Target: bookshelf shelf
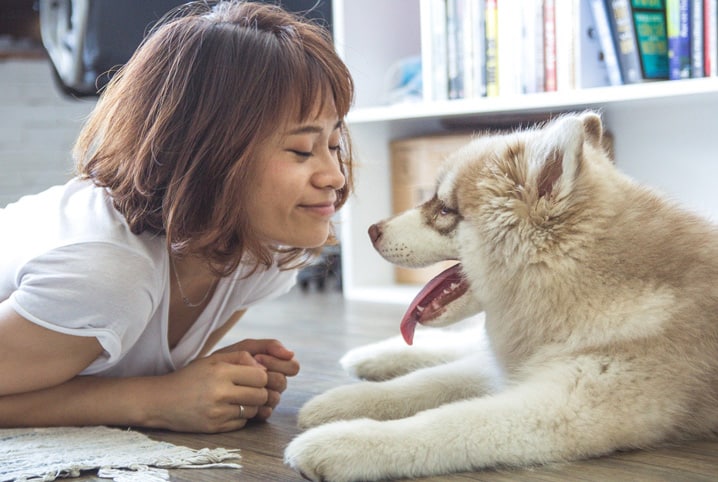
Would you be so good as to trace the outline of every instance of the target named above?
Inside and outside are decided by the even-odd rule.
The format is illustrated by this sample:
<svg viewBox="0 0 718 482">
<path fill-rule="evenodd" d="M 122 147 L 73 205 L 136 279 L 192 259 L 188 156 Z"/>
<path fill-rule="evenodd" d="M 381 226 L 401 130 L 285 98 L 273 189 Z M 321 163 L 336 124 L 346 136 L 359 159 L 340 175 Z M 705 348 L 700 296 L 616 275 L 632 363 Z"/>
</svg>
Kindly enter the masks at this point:
<svg viewBox="0 0 718 482">
<path fill-rule="evenodd" d="M 601 107 L 614 103 L 634 103 L 664 99 L 715 93 L 718 89 L 718 78 L 700 78 L 677 81 L 661 81 L 610 87 L 601 87 L 563 92 L 548 92 L 505 97 L 464 99 L 441 101 L 409 103 L 361 108 L 356 109 L 349 114 L 347 121 L 353 125 L 376 122 L 416 119 L 460 117 L 476 117 L 510 113 L 551 112 Z"/>
<path fill-rule="evenodd" d="M 421 54 L 421 0 L 366 0 L 359 2 L 348 0 L 334 0 L 334 24 L 337 47 L 352 71 L 357 89 L 356 105 L 347 118 L 358 163 L 355 195 L 341 212 L 339 224 L 343 255 L 344 294 L 348 299 L 408 304 L 421 286 L 395 284 L 393 267 L 376 253 L 370 243 L 367 230 L 372 223 L 391 215 L 390 142 L 394 139 L 475 129 L 508 122 L 528 124 L 552 114 L 589 108 L 600 110 L 607 128 L 614 134 L 616 161 L 623 171 L 637 180 L 667 193 L 686 206 L 718 220 L 718 195 L 714 181 L 718 176 L 718 77 L 645 83 L 523 95 L 384 105 L 385 72 L 400 59 Z"/>
</svg>

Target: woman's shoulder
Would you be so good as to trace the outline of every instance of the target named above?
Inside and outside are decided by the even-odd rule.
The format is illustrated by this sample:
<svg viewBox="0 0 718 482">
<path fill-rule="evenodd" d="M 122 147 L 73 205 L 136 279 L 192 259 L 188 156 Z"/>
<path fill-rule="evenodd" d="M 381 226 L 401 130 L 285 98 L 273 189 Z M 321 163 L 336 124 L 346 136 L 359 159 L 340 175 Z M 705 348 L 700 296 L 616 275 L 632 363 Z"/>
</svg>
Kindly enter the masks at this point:
<svg viewBox="0 0 718 482">
<path fill-rule="evenodd" d="M 111 198 L 104 188 L 97 187 L 90 181 L 75 178 L 63 185 L 55 186 L 35 195 L 26 196 L 5 208 L 0 219 L 0 226 L 3 232 L 13 233 L 0 243 L 1 248 L 24 254 L 26 259 L 40 256 L 44 253 L 59 249 L 64 251 L 76 249 L 90 253 L 94 251 L 116 251 L 119 257 L 131 255 L 143 257 L 150 261 L 154 260 L 161 261 L 165 250 L 165 239 L 160 236 L 137 235 L 131 232 L 124 218 L 113 206 Z"/>
</svg>

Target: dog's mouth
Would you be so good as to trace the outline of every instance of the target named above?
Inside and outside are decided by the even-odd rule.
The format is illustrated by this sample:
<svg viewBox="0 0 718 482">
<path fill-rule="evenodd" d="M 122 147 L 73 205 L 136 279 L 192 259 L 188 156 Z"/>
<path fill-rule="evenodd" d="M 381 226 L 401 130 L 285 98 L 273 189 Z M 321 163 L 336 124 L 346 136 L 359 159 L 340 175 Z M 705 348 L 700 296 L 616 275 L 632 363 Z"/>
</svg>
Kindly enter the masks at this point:
<svg viewBox="0 0 718 482">
<path fill-rule="evenodd" d="M 428 282 L 417 295 L 411 303 L 401 322 L 401 333 L 407 344 L 412 345 L 415 330 L 417 323 L 424 324 L 439 317 L 445 310 L 447 305 L 461 296 L 468 290 L 468 283 L 461 273 L 461 265 L 457 264 L 445 270 Z"/>
</svg>

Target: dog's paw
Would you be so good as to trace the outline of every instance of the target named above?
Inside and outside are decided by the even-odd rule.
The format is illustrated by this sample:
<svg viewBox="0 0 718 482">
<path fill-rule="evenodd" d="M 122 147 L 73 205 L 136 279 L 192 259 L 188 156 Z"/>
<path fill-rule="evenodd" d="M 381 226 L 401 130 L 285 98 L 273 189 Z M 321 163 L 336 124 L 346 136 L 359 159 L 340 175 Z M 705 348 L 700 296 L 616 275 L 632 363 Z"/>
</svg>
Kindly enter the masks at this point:
<svg viewBox="0 0 718 482">
<path fill-rule="evenodd" d="M 422 368 L 439 365 L 457 358 L 455 350 L 446 349 L 442 346 L 434 346 L 427 344 L 415 343 L 413 347 L 408 345 L 398 336 L 348 351 L 339 362 L 346 372 L 358 378 L 373 381 L 383 381 L 398 377 Z M 437 336 L 441 335 L 437 329 Z M 416 339 L 422 339 L 418 335 Z"/>
<path fill-rule="evenodd" d="M 300 410 L 298 416 L 298 426 L 304 429 L 339 420 L 348 420 L 367 417 L 372 410 L 371 404 L 378 401 L 374 394 L 374 390 L 369 386 L 373 382 L 361 382 L 356 384 L 341 386 L 330 390 L 309 400 Z"/>
<path fill-rule="evenodd" d="M 395 445 L 389 441 L 385 447 L 383 441 L 381 422 L 365 419 L 333 423 L 312 429 L 296 437 L 286 448 L 284 454 L 284 462 L 308 480 L 339 482 L 382 480 L 396 475 L 397 465 L 386 461 L 393 454 L 401 454 L 401 447 L 398 440 Z"/>
<path fill-rule="evenodd" d="M 413 357 L 409 347 L 398 337 L 356 348 L 349 351 L 340 359 L 340 363 L 346 372 L 358 378 L 373 381 L 381 381 L 391 379 L 410 372 L 413 368 L 409 362 Z"/>
<path fill-rule="evenodd" d="M 463 353 L 457 346 L 455 339 L 456 335 L 444 333 L 438 330 L 434 330 L 430 333 L 417 333 L 414 345 L 409 346 L 398 336 L 375 343 L 359 347 L 349 351 L 340 360 L 341 366 L 350 374 L 358 378 L 371 381 L 382 381 L 392 379 L 412 372 L 418 369 L 439 365 L 456 359 Z M 433 336 L 433 340 L 427 340 L 429 334 Z"/>
</svg>

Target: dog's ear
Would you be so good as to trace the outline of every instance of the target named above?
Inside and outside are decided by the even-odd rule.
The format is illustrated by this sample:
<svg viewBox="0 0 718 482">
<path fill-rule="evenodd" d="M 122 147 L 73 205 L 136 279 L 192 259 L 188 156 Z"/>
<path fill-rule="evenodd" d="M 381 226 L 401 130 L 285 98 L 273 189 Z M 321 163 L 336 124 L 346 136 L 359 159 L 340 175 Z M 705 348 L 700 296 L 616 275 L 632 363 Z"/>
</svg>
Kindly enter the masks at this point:
<svg viewBox="0 0 718 482">
<path fill-rule="evenodd" d="M 589 112 L 579 115 L 572 115 L 561 117 L 545 128 L 544 137 L 544 148 L 536 178 L 538 197 L 545 197 L 568 192 L 571 188 L 580 171 L 583 160 L 583 151 L 584 141 L 600 148 L 603 131 L 603 127 L 599 116 Z"/>
<path fill-rule="evenodd" d="M 593 146 L 599 148 L 603 148 L 603 134 L 604 136 L 602 121 L 598 114 L 588 111 L 579 116 L 583 123 L 584 129 L 585 141 L 589 142 Z"/>
</svg>

